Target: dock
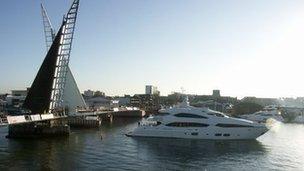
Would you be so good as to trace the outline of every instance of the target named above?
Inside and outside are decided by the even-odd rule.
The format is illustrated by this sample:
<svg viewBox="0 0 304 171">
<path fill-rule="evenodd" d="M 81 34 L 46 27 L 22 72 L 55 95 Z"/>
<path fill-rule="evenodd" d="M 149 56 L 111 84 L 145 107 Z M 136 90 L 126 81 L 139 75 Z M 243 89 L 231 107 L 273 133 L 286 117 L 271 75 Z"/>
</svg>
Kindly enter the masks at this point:
<svg viewBox="0 0 304 171">
<path fill-rule="evenodd" d="M 27 138 L 40 137 L 61 136 L 65 136 L 69 135 L 70 131 L 70 127 L 85 128 L 95 128 L 100 126 L 104 122 L 112 122 L 114 118 L 127 117 L 143 117 L 146 111 L 138 110 L 126 110 L 124 111 L 103 111 L 89 112 L 79 113 L 76 115 L 69 116 L 64 114 L 60 115 L 56 114 L 41 114 L 27 115 L 11 116 L 7 116 L 7 123 L 2 122 L 1 126 L 8 126 L 8 133 L 7 138 Z"/>
</svg>

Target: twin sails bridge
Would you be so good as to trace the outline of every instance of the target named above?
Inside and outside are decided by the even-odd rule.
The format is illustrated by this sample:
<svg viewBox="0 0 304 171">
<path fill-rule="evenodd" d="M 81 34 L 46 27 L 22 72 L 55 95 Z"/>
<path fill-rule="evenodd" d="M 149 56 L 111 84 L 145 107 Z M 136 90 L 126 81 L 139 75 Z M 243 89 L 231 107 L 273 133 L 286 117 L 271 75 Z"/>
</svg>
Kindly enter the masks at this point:
<svg viewBox="0 0 304 171">
<path fill-rule="evenodd" d="M 41 3 L 41 11 L 44 30 L 47 53 L 30 88 L 23 104 L 22 108 L 29 112 L 22 115 L 14 116 L 8 116 L 0 121 L 0 125 L 8 125 L 8 138 L 18 138 L 42 136 L 48 136 L 67 135 L 70 131 L 70 125 L 80 125 L 86 127 L 91 125 L 95 126 L 100 124 L 101 120 L 106 119 L 113 120 L 113 115 L 117 116 L 130 117 L 141 117 L 146 113 L 140 110 L 126 111 L 93 111 L 89 110 L 79 90 L 69 65 L 76 22 L 79 5 L 79 0 L 74 0 L 66 15 L 64 15 L 61 25 L 56 33 L 54 28 L 53 28 L 44 6 Z"/>
<path fill-rule="evenodd" d="M 30 88 L 22 107 L 30 112 L 32 114 L 16 116 L 7 116 L 8 124 L 17 124 L 29 122 L 36 122 L 42 120 L 58 119 L 67 117 L 67 115 L 76 114 L 76 108 L 86 107 L 84 100 L 78 88 L 72 73 L 69 67 L 70 56 L 71 52 L 74 33 L 79 5 L 79 0 L 74 0 L 68 12 L 64 17 L 60 27 L 57 33 L 55 33 L 45 9 L 41 3 L 41 5 L 47 53 L 39 70 Z"/>
<path fill-rule="evenodd" d="M 23 105 L 22 108 L 30 112 L 23 115 L 13 116 L 7 116 L 8 133 L 8 137 L 13 137 L 33 136 L 42 134 L 45 135 L 52 135 L 69 134 L 69 128 L 67 119 L 68 117 L 91 116 L 99 116 L 109 114 L 109 111 L 97 112 L 88 110 L 84 100 L 79 90 L 69 65 L 76 22 L 79 5 L 79 0 L 74 0 L 66 15 L 65 14 L 60 27 L 56 33 L 51 23 L 44 6 L 41 4 L 42 15 L 47 53 L 33 82 L 30 88 Z"/>
</svg>

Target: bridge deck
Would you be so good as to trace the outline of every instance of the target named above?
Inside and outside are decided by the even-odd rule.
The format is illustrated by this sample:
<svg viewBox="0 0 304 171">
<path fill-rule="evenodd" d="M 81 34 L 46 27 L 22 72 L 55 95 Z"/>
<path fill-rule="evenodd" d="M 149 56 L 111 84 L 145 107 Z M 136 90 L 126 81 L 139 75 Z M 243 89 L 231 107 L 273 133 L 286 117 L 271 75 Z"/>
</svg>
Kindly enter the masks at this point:
<svg viewBox="0 0 304 171">
<path fill-rule="evenodd" d="M 59 116 L 52 114 L 34 114 L 32 115 L 25 115 L 11 116 L 7 116 L 7 119 L 1 119 L 0 122 L 0 126 L 4 126 L 11 125 L 28 123 L 39 122 L 43 121 L 60 119 L 69 117 L 66 115 L 63 115 Z M 97 112 L 86 112 L 78 113 L 74 115 L 69 116 L 70 117 L 89 116 L 95 116 L 110 113 L 114 111 L 99 111 Z"/>
<path fill-rule="evenodd" d="M 58 119 L 67 118 L 67 115 L 57 116 L 53 114 L 35 114 L 33 115 L 27 115 L 11 116 L 7 116 L 7 124 L 10 125 L 20 124 L 29 123 L 45 121 L 50 120 L 54 120 Z"/>
<path fill-rule="evenodd" d="M 45 121 L 52 120 L 61 119 L 69 117 L 73 117 L 90 116 L 98 116 L 108 114 L 113 114 L 121 112 L 122 111 L 86 111 L 82 112 L 79 112 L 74 115 L 68 115 L 60 114 L 62 115 L 50 114 L 39 114 L 25 115 L 11 116 L 7 116 L 7 119 L 3 119 L 3 117 L 0 121 L 0 126 L 12 125 L 19 124 L 29 123 Z"/>
</svg>

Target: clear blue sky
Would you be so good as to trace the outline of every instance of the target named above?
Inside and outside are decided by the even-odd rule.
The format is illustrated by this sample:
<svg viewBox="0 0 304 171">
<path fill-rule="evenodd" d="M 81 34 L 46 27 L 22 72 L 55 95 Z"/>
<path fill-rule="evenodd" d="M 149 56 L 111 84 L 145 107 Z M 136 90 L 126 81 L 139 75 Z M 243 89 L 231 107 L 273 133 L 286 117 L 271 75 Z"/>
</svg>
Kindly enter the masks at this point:
<svg viewBox="0 0 304 171">
<path fill-rule="evenodd" d="M 100 90 L 109 95 L 116 95 L 144 93 L 144 85 L 151 84 L 158 86 L 162 96 L 173 91 L 179 91 L 182 86 L 187 93 L 202 94 L 210 94 L 213 89 L 220 89 L 223 95 L 238 96 L 280 97 L 285 96 L 304 96 L 304 49 L 304 0 L 256 0 L 252 1 L 232 0 L 81 0 L 79 14 L 71 58 L 70 66 L 81 91 L 87 89 Z M 30 86 L 45 55 L 45 46 L 40 9 L 40 0 L 2 0 L 0 8 L 0 69 L 0 93 L 7 92 L 12 89 L 21 89 Z M 58 28 L 64 14 L 70 6 L 71 0 L 43 0 L 54 26 Z"/>
</svg>

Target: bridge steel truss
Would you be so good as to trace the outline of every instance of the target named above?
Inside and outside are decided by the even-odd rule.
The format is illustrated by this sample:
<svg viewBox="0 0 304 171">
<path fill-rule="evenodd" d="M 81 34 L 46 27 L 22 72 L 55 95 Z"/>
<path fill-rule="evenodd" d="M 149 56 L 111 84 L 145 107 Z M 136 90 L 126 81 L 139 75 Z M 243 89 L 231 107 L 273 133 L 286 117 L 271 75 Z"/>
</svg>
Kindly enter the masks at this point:
<svg viewBox="0 0 304 171">
<path fill-rule="evenodd" d="M 42 3 L 41 4 L 41 10 L 43 22 L 45 36 L 46 48 L 47 52 L 49 50 L 55 38 L 55 30 L 53 28 L 49 18 L 45 9 Z"/>
<path fill-rule="evenodd" d="M 79 0 L 74 0 L 71 7 L 66 15 L 63 20 L 63 28 L 61 34 L 60 46 L 59 49 L 57 57 L 58 57 L 56 65 L 54 78 L 51 96 L 50 102 L 49 113 L 52 113 L 52 111 L 58 109 L 62 109 L 64 108 L 63 103 L 64 91 L 66 83 L 66 78 L 68 70 L 68 67 L 70 56 L 72 45 L 72 43 L 75 27 L 77 15 L 79 4 Z"/>
</svg>

